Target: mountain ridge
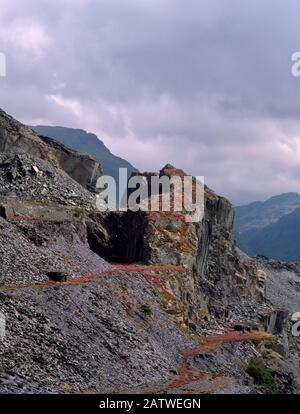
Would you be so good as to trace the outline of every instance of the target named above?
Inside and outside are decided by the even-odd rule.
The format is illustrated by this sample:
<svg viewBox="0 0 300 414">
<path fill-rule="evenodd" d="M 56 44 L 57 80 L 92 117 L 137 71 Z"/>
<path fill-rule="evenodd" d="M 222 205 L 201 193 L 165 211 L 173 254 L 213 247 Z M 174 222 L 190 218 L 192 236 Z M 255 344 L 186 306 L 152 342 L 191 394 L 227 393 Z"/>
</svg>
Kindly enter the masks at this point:
<svg viewBox="0 0 300 414">
<path fill-rule="evenodd" d="M 298 237 L 297 230 L 300 225 L 300 195 L 295 192 L 290 192 L 274 196 L 263 202 L 256 202 L 243 206 L 236 207 L 235 232 L 238 246 L 248 254 L 253 256 L 259 254 L 265 255 L 280 260 L 293 260 L 300 261 L 300 239 L 298 242 Z"/>
<path fill-rule="evenodd" d="M 284 193 L 271 197 L 265 201 L 258 201 L 245 205 L 236 207 L 236 218 L 235 222 L 237 231 L 240 232 L 256 227 L 260 228 L 265 227 L 269 224 L 278 220 L 282 216 L 291 212 L 300 206 L 300 194 L 293 192 Z"/>
<path fill-rule="evenodd" d="M 104 174 L 107 175 L 112 176 L 118 184 L 119 178 L 119 168 L 127 168 L 129 177 L 133 171 L 134 172 L 138 171 L 130 162 L 118 156 L 114 155 L 97 135 L 79 128 L 71 128 L 60 126 L 47 126 L 39 125 L 30 127 L 38 134 L 54 139 L 75 150 L 87 153 L 94 157 L 101 164 Z"/>
</svg>

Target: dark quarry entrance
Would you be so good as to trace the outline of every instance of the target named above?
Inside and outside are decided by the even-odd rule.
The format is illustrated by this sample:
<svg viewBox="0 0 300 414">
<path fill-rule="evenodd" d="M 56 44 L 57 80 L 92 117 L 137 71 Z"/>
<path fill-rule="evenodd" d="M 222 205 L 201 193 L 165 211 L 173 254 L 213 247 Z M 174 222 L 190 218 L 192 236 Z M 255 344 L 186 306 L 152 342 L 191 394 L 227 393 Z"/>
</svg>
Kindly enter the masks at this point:
<svg viewBox="0 0 300 414">
<path fill-rule="evenodd" d="M 145 235 L 147 224 L 146 214 L 143 212 L 136 212 L 128 211 L 126 212 L 118 212 L 96 213 L 91 217 L 92 221 L 87 222 L 87 235 L 89 245 L 92 251 L 108 261 L 114 263 L 132 263 L 145 262 L 147 259 L 147 249 L 145 241 Z"/>
</svg>

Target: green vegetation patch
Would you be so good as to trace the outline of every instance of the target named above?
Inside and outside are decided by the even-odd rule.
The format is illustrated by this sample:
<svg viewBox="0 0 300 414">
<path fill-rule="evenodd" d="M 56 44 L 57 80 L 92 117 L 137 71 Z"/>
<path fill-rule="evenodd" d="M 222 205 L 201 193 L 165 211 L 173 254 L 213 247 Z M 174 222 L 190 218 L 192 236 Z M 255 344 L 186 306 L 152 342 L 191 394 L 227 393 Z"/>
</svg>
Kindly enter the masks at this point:
<svg viewBox="0 0 300 414">
<path fill-rule="evenodd" d="M 251 359 L 246 370 L 246 371 L 254 380 L 255 384 L 260 385 L 266 388 L 270 394 L 274 394 L 278 393 L 278 389 L 275 381 L 272 375 L 270 370 L 265 366 L 263 361 L 262 358 L 255 358 Z"/>
<path fill-rule="evenodd" d="M 152 316 L 152 311 L 150 306 L 146 304 L 145 304 L 141 306 L 141 310 L 145 317 L 146 316 Z"/>
</svg>

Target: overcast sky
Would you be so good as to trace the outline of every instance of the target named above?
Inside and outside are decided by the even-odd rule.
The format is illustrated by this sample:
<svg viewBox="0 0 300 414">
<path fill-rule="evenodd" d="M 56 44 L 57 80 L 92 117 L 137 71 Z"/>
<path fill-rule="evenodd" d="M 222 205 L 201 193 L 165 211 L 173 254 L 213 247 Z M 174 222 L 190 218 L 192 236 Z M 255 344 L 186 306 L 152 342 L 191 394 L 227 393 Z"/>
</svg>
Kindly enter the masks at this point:
<svg viewBox="0 0 300 414">
<path fill-rule="evenodd" d="M 0 51 L 7 54 L 7 78 L 0 78 L 0 107 L 25 123 L 59 125 L 80 128 L 96 133 L 113 152 L 127 159 L 141 170 L 156 170 L 169 162 L 195 175 L 204 175 L 209 186 L 235 203 L 240 204 L 288 191 L 300 191 L 300 79 L 291 76 L 291 54 L 300 50 L 300 0 L 11 0 L 0 0 Z"/>
</svg>

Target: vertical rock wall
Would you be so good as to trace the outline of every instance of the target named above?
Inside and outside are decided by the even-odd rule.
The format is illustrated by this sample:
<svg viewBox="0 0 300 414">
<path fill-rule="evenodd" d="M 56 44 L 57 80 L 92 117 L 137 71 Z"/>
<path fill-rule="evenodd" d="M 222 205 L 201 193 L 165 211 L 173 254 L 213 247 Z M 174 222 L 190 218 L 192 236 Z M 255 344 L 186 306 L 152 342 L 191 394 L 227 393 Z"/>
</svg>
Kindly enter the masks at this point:
<svg viewBox="0 0 300 414">
<path fill-rule="evenodd" d="M 209 312 L 219 317 L 225 315 L 227 305 L 233 302 L 249 298 L 263 297 L 264 288 L 261 284 L 259 273 L 254 261 L 240 255 L 236 250 L 233 235 L 234 208 L 229 201 L 205 187 L 205 209 L 204 218 L 198 222 L 192 223 L 187 220 L 187 213 L 173 211 L 110 213 L 101 225 L 107 229 L 107 234 L 113 234 L 109 241 L 110 251 L 106 251 L 106 258 L 115 261 L 126 263 L 143 263 L 150 266 L 161 266 L 165 268 L 155 276 L 173 298 L 166 307 L 179 317 L 178 308 L 184 315 L 184 324 L 198 323 L 201 318 Z M 167 165 L 161 172 L 182 176 L 183 172 Z M 144 178 L 149 191 L 149 178 L 158 174 L 145 173 Z M 173 272 L 169 266 L 178 266 L 177 270 Z M 100 213 L 98 220 L 102 221 Z M 94 232 L 90 230 L 91 238 Z"/>
</svg>

